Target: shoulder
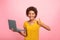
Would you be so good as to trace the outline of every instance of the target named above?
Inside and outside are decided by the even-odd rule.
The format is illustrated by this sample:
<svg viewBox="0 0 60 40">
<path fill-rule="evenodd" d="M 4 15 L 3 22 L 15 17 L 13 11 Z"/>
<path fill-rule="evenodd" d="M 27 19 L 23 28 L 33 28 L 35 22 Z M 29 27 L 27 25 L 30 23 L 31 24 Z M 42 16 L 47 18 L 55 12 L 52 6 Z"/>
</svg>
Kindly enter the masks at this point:
<svg viewBox="0 0 60 40">
<path fill-rule="evenodd" d="M 24 21 L 24 24 L 22 25 L 27 26 L 27 21 Z"/>
<path fill-rule="evenodd" d="M 24 25 L 25 24 L 29 21 L 24 21 Z"/>
</svg>

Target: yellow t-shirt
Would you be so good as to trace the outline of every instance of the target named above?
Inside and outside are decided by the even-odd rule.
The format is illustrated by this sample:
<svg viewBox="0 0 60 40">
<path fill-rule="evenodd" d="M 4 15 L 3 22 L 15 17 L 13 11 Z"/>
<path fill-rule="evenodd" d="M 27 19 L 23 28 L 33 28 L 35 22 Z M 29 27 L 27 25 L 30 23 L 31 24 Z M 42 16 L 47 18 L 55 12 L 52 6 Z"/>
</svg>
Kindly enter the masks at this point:
<svg viewBox="0 0 60 40">
<path fill-rule="evenodd" d="M 23 39 L 26 40 L 39 40 L 39 27 L 40 27 L 37 23 L 37 21 L 34 21 L 36 22 L 32 25 L 30 25 L 26 20 L 24 23 L 24 26 L 27 30 L 27 36 Z"/>
</svg>

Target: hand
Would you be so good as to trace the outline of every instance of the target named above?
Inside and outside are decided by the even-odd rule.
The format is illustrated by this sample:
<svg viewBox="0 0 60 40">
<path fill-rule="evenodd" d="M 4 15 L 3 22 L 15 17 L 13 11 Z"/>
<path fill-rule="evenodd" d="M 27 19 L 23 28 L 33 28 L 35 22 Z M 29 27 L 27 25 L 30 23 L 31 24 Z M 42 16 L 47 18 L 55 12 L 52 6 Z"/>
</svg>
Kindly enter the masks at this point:
<svg viewBox="0 0 60 40">
<path fill-rule="evenodd" d="M 12 28 L 11 30 L 14 32 L 15 30 Z"/>
<path fill-rule="evenodd" d="M 37 22 L 40 26 L 41 23 L 40 18 L 39 20 L 38 18 Z"/>
<path fill-rule="evenodd" d="M 49 32 L 51 30 L 49 26 L 48 26 L 42 22 L 41 22 L 39 18 L 37 21 L 40 26 L 48 30 Z"/>
</svg>

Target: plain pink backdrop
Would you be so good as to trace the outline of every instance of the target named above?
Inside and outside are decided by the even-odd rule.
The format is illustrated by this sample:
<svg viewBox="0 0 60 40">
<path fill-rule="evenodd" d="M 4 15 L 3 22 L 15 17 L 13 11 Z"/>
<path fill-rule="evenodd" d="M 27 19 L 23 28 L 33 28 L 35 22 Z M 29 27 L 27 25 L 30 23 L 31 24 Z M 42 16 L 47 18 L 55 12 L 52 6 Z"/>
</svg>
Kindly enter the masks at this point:
<svg viewBox="0 0 60 40">
<path fill-rule="evenodd" d="M 60 40 L 60 0 L 0 0 L 0 40 L 23 40 L 24 38 L 24 37 L 17 33 L 15 32 L 11 32 L 13 31 L 9 30 L 8 25 L 8 19 L 12 19 L 16 20 L 17 27 L 21 29 L 23 29 L 23 22 L 26 20 L 28 20 L 28 17 L 26 17 L 25 12 L 26 12 L 26 8 L 30 7 L 28 6 L 33 6 L 37 8 L 38 10 L 38 14 L 37 19 L 40 18 L 42 22 L 43 21 L 46 25 L 50 26 L 51 30 L 52 31 L 48 31 L 43 28 L 38 29 L 40 30 L 39 33 L 39 40 Z"/>
</svg>

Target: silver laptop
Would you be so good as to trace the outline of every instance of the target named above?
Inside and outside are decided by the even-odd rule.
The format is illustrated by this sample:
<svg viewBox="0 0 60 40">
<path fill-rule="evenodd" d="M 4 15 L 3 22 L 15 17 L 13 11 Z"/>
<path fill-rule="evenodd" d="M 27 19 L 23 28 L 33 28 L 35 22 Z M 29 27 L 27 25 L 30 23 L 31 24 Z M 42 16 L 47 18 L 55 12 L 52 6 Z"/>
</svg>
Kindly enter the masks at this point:
<svg viewBox="0 0 60 40">
<path fill-rule="evenodd" d="M 13 27 L 14 31 L 17 31 L 16 22 L 15 20 L 8 20 L 9 27 L 10 31 Z"/>
<path fill-rule="evenodd" d="M 18 29 L 16 25 L 16 21 L 14 20 L 8 20 L 9 28 L 11 31 L 12 27 L 16 33 L 17 32 L 23 31 L 25 30 L 19 29 Z"/>
</svg>

